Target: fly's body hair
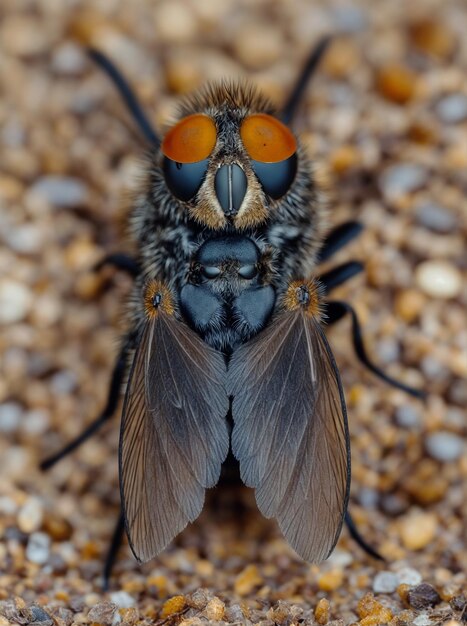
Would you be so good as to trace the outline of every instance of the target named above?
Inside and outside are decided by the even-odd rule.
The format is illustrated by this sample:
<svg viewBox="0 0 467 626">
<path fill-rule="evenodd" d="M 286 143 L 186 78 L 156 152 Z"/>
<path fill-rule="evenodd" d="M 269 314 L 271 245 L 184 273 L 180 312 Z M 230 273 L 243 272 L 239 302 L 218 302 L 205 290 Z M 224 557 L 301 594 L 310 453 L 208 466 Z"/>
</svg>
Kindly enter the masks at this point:
<svg viewBox="0 0 467 626">
<path fill-rule="evenodd" d="M 215 121 L 217 130 L 217 143 L 211 155 L 205 180 L 195 198 L 189 202 L 179 201 L 167 188 L 162 167 L 163 155 L 157 148 L 147 155 L 146 164 L 147 171 L 142 191 L 136 198 L 130 222 L 132 236 L 139 254 L 141 277 L 137 279 L 130 303 L 130 315 L 137 324 L 143 319 L 140 294 L 145 282 L 152 277 L 162 281 L 177 294 L 189 278 L 194 253 L 206 241 L 214 237 L 221 237 L 231 232 L 238 232 L 258 243 L 261 251 L 269 261 L 261 260 L 262 265 L 268 267 L 267 282 L 273 286 L 279 296 L 283 294 L 289 281 L 299 276 L 313 276 L 318 251 L 322 242 L 326 225 L 325 205 L 313 177 L 311 163 L 304 149 L 297 140 L 297 172 L 290 190 L 281 199 L 273 200 L 265 195 L 252 168 L 251 162 L 239 136 L 239 126 L 246 116 L 253 113 L 274 113 L 270 103 L 249 85 L 233 82 L 210 86 L 183 100 L 179 110 L 179 117 L 200 113 L 209 115 Z M 248 180 L 247 194 L 234 224 L 228 223 L 214 193 L 214 178 L 220 164 L 228 164 L 239 162 Z M 219 341 L 222 345 L 228 344 L 232 334 L 226 330 L 229 339 Z M 212 346 L 212 339 L 205 338 Z M 279 307 L 279 298 L 274 306 Z"/>
</svg>

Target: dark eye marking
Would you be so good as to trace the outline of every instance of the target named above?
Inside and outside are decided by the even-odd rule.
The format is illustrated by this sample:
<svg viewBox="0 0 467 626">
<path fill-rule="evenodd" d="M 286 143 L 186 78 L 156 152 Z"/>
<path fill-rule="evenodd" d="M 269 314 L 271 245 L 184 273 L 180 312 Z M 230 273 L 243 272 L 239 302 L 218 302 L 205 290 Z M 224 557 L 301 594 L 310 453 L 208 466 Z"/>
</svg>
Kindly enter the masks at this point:
<svg viewBox="0 0 467 626">
<path fill-rule="evenodd" d="M 274 199 L 278 199 L 287 193 L 295 178 L 297 169 L 297 156 L 296 153 L 281 162 L 268 163 L 252 160 L 251 162 L 253 169 L 261 184 L 265 192 Z"/>
<path fill-rule="evenodd" d="M 163 163 L 163 169 L 167 186 L 174 196 L 183 201 L 187 201 L 193 198 L 199 189 L 203 181 L 207 171 L 208 163 L 208 159 L 192 163 L 179 163 L 165 157 Z"/>
</svg>

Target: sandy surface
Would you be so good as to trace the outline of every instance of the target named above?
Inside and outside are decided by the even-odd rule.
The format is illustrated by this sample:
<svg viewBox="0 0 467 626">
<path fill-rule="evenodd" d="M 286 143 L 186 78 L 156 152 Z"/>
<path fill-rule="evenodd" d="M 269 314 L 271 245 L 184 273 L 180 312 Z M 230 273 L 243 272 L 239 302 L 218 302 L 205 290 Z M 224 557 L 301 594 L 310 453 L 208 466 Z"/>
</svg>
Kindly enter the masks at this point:
<svg viewBox="0 0 467 626">
<path fill-rule="evenodd" d="M 465 275 L 465 235 L 467 208 L 467 9 L 463 0 L 398 2 L 238 2 L 223 0 L 197 2 L 2 0 L 0 11 L 0 477 L 0 622 L 57 624 L 211 623 L 454 625 L 466 620 L 465 479 L 466 374 Z M 377 563 L 361 551 L 344 531 L 333 557 L 319 566 L 303 563 L 288 548 L 273 523 L 260 518 L 250 493 L 218 493 L 197 523 L 182 533 L 170 548 L 147 565 L 138 566 L 126 545 L 122 548 L 109 594 L 101 592 L 101 567 L 118 510 L 117 460 L 118 415 L 92 440 L 46 475 L 38 472 L 38 461 L 80 432 L 102 407 L 121 328 L 122 303 L 131 281 L 110 269 L 94 274 L 91 266 L 107 252 L 126 249 L 124 224 L 144 145 L 108 80 L 87 59 L 78 42 L 84 38 L 108 53 L 128 76 L 159 129 L 171 118 L 178 96 L 212 79 L 241 75 L 257 84 L 280 106 L 313 42 L 326 32 L 341 32 L 308 93 L 297 124 L 329 194 L 331 224 L 358 217 L 367 226 L 364 235 L 336 257 L 332 264 L 354 258 L 365 262 L 366 271 L 336 294 L 352 302 L 363 321 L 368 351 L 389 373 L 430 392 L 425 404 L 386 386 L 364 370 L 352 353 L 348 320 L 330 330 L 329 337 L 342 373 L 349 409 L 353 456 L 352 513 L 362 533 L 387 560 Z"/>
</svg>

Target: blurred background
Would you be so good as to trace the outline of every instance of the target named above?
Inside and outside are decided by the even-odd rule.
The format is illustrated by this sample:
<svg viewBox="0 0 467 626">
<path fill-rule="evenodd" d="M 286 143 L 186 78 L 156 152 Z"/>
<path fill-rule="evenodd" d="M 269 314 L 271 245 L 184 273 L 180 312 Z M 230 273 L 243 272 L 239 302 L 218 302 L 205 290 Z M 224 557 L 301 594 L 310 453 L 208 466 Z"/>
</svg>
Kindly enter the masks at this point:
<svg viewBox="0 0 467 626">
<path fill-rule="evenodd" d="M 467 7 L 464 0 L 379 1 L 195 0 L 1 0 L 0 13 L 0 624 L 40 622 L 65 626 L 75 623 L 130 624 L 156 622 L 199 624 L 206 622 L 344 624 L 460 624 L 464 615 L 467 561 L 465 542 L 467 461 L 465 450 L 467 384 L 466 273 L 467 168 Z M 295 126 L 315 163 L 317 177 L 328 193 L 330 227 L 348 219 L 360 219 L 367 227 L 360 239 L 337 255 L 329 266 L 351 259 L 363 261 L 367 271 L 339 290 L 338 297 L 350 301 L 361 317 L 369 354 L 391 375 L 430 392 L 425 404 L 384 385 L 361 367 L 352 352 L 349 322 L 344 320 L 328 332 L 342 375 L 348 404 L 353 458 L 351 510 L 361 532 L 387 560 L 379 564 L 361 551 L 344 530 L 336 552 L 320 567 L 302 563 L 284 543 L 274 524 L 259 517 L 249 492 L 241 494 L 246 512 L 240 521 L 229 492 L 161 556 L 143 567 L 138 566 L 126 545 L 121 551 L 110 595 L 101 593 L 99 574 L 118 511 L 117 461 L 118 415 L 97 436 L 47 474 L 38 472 L 39 461 L 79 433 L 102 409 L 122 327 L 122 306 L 131 280 L 109 269 L 95 274 L 91 267 L 108 252 L 130 250 L 124 230 L 133 191 L 138 185 L 145 145 L 108 79 L 88 59 L 81 44 L 90 44 L 108 54 L 129 80 L 159 130 L 173 117 L 179 97 L 211 80 L 244 76 L 281 107 L 313 44 L 326 33 L 338 34 L 308 91 Z"/>
</svg>

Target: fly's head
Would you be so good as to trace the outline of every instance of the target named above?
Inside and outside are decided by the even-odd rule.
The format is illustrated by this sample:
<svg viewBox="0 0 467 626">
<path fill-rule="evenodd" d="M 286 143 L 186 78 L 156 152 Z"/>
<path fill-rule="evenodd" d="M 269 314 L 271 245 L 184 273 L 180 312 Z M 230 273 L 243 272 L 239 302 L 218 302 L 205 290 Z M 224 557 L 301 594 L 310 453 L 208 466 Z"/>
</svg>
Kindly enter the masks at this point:
<svg viewBox="0 0 467 626">
<path fill-rule="evenodd" d="M 290 213 L 294 219 L 300 219 L 299 213 L 310 204 L 314 190 L 308 163 L 292 131 L 273 115 L 269 103 L 250 88 L 236 84 L 208 87 L 181 103 L 179 121 L 169 128 L 162 142 L 159 159 L 165 185 L 178 204 L 178 209 L 200 225 L 214 231 L 245 231 L 275 221 L 276 215 Z"/>
</svg>

